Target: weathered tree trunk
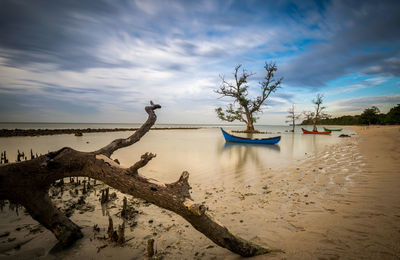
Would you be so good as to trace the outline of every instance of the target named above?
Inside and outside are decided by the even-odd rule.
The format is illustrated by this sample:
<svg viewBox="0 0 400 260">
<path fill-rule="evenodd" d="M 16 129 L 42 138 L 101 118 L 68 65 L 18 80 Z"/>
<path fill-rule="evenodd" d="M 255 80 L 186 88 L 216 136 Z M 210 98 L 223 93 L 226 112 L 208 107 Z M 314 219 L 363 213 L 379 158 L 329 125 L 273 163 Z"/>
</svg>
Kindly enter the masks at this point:
<svg viewBox="0 0 400 260">
<path fill-rule="evenodd" d="M 249 133 L 254 133 L 255 131 L 254 127 L 253 122 L 252 116 L 248 108 L 246 107 L 245 106 L 246 118 L 247 119 L 246 126 L 246 132 Z"/>
<path fill-rule="evenodd" d="M 46 189 L 38 189 L 36 190 L 28 189 L 25 194 L 21 194 L 20 199 L 16 201 L 22 204 L 27 210 L 32 217 L 40 223 L 46 228 L 50 230 L 55 235 L 59 242 L 58 246 L 69 245 L 84 235 L 81 232 L 79 227 L 68 218 L 65 214 L 55 207 L 50 198 Z"/>
<path fill-rule="evenodd" d="M 151 106 L 146 107 L 146 111 L 149 115 L 148 119 L 134 134 L 127 138 L 115 140 L 108 145 L 94 152 L 80 152 L 67 147 L 32 160 L 0 166 L 0 199 L 7 199 L 22 204 L 26 208 L 33 218 L 54 233 L 59 242 L 59 247 L 65 247 L 71 245 L 78 239 L 83 237 L 79 227 L 70 220 L 59 210 L 53 205 L 48 195 L 48 189 L 53 182 L 66 177 L 83 176 L 100 180 L 112 187 L 122 192 L 147 201 L 178 214 L 188 221 L 192 226 L 220 246 L 228 249 L 243 256 L 253 256 L 267 253 L 273 250 L 263 247 L 234 235 L 225 227 L 219 224 L 208 214 L 204 206 L 193 201 L 189 192 L 190 187 L 188 182 L 189 172 L 183 172 L 178 181 L 168 184 L 161 183 L 155 180 L 147 178 L 139 174 L 138 170 L 146 165 L 155 155 L 148 153 L 144 154 L 139 161 L 129 168 L 124 168 L 114 162 L 110 157 L 113 152 L 123 147 L 129 146 L 138 141 L 149 130 L 156 120 L 154 110 L 161 107 L 151 102 Z"/>
<path fill-rule="evenodd" d="M 255 130 L 252 122 L 250 122 L 252 121 L 248 122 L 246 128 L 246 132 L 251 133 L 255 132 Z"/>
</svg>

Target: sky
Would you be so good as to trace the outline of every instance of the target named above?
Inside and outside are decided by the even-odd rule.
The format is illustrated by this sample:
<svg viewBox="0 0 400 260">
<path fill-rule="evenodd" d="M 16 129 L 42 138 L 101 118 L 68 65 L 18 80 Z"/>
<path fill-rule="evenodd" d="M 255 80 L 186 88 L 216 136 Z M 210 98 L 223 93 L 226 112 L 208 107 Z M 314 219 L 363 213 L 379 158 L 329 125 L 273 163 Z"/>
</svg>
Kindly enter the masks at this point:
<svg viewBox="0 0 400 260">
<path fill-rule="evenodd" d="M 312 99 L 319 93 L 323 95 L 327 113 L 335 116 L 360 114 L 365 109 L 375 105 L 384 113 L 400 102 L 400 1 L 280 1 L 188 0 L 184 1 L 118 0 L 83 1 L 79 0 L 0 0 L 0 122 L 52 122 L 139 123 L 147 118 L 144 108 L 151 101 L 161 104 L 162 109 L 157 111 L 158 123 L 223 124 L 216 116 L 215 108 L 229 104 L 232 100 L 215 93 L 221 83 L 220 75 L 230 82 L 236 65 L 240 64 L 248 71 L 255 73 L 249 80 L 249 95 L 254 97 L 260 94 L 260 83 L 265 75 L 264 64 L 274 62 L 278 68 L 276 77 L 284 77 L 282 87 L 268 98 L 258 124 L 285 124 L 288 109 L 294 104 L 297 112 L 313 109 Z"/>
</svg>

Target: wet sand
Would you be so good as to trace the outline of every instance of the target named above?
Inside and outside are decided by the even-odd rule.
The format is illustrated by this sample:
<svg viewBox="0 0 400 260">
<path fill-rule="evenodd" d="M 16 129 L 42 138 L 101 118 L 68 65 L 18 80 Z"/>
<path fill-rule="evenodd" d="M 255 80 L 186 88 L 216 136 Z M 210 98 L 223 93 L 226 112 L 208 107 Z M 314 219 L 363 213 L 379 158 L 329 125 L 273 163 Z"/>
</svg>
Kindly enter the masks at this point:
<svg viewBox="0 0 400 260">
<path fill-rule="evenodd" d="M 400 126 L 376 127 L 350 127 L 359 134 L 343 140 L 338 143 L 312 154 L 290 166 L 270 169 L 265 168 L 256 175 L 262 176 L 261 181 L 244 183 L 237 179 L 230 182 L 202 185 L 196 182 L 192 183 L 193 198 L 197 201 L 205 203 L 209 208 L 209 213 L 235 233 L 247 239 L 272 247 L 281 249 L 286 252 L 255 257 L 255 259 L 361 259 L 398 259 L 400 255 L 400 170 Z M 149 238 L 155 238 L 155 246 L 159 257 L 163 256 L 167 259 L 239 259 L 240 257 L 223 248 L 217 246 L 193 228 L 178 215 L 134 199 L 128 200 L 139 212 L 133 221 L 126 223 L 126 245 L 122 248 L 101 238 L 106 235 L 108 221 L 107 212 L 114 220 L 114 227 L 123 222 L 118 215 L 122 206 L 123 194 L 116 192 L 118 198 L 102 208 L 98 199 L 101 184 L 86 197 L 87 204 L 94 206 L 76 210 L 70 218 L 83 228 L 84 237 L 72 248 L 51 256 L 47 253 L 57 242 L 50 232 L 41 227 L 20 209 L 19 216 L 6 208 L 1 214 L 0 234 L 7 231 L 9 235 L 0 238 L 0 256 L 8 258 L 13 255 L 24 256 L 28 259 L 34 256 L 53 258 L 78 259 L 82 258 L 95 259 L 115 258 L 124 259 L 140 259 L 145 257 L 146 243 Z M 79 199 L 65 190 L 63 196 L 57 195 L 53 198 L 57 204 L 65 208 L 70 202 Z M 12 243 L 26 242 L 20 249 L 6 250 Z M 100 227 L 99 233 L 93 230 L 94 223 Z"/>
<path fill-rule="evenodd" d="M 266 239 L 271 239 L 271 245 L 284 249 L 287 254 L 280 254 L 276 258 L 301 259 L 313 259 L 317 258 L 334 259 L 340 258 L 351 259 L 399 259 L 400 255 L 400 160 L 400 126 L 374 126 L 370 127 L 351 127 L 359 136 L 345 139 L 341 144 L 328 148 L 325 152 L 313 156 L 300 165 L 295 169 L 290 169 L 288 177 L 274 183 L 270 188 L 273 192 L 281 192 L 273 198 L 274 202 L 270 202 L 274 206 L 267 208 L 273 210 L 277 208 L 276 221 L 281 224 L 269 228 L 276 236 Z"/>
</svg>

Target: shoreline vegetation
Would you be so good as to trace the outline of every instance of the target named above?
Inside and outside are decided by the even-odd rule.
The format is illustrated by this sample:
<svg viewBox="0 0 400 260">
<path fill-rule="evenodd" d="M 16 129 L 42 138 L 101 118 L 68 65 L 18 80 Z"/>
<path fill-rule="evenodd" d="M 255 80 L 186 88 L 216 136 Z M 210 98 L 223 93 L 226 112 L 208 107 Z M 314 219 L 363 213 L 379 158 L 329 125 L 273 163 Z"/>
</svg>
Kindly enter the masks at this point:
<svg viewBox="0 0 400 260">
<path fill-rule="evenodd" d="M 388 113 L 380 113 L 380 111 L 377 107 L 373 106 L 364 110 L 362 114 L 358 115 L 353 115 L 355 116 L 348 115 L 332 118 L 329 117 L 318 120 L 317 125 L 348 125 L 346 126 L 353 125 L 396 125 L 400 124 L 400 104 L 396 104 L 398 105 L 390 109 Z M 313 118 L 309 118 L 302 121 L 301 125 L 309 125 L 313 124 Z"/>
<path fill-rule="evenodd" d="M 87 128 L 85 129 L 0 129 L 0 137 L 5 137 L 28 136 L 37 136 L 54 135 L 69 134 L 73 134 L 77 136 L 82 136 L 83 133 L 89 133 L 110 132 L 133 131 L 140 129 L 138 128 Z M 200 129 L 200 127 L 156 127 L 149 130 L 195 130 Z"/>
</svg>

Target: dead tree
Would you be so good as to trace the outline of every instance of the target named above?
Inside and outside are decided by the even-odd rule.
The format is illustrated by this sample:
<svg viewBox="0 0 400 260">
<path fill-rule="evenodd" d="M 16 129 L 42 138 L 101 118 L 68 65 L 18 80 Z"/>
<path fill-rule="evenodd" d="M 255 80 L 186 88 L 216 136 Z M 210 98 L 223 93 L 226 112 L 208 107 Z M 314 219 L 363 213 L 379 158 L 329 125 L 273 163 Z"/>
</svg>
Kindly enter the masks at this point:
<svg viewBox="0 0 400 260">
<path fill-rule="evenodd" d="M 322 111 L 326 109 L 326 107 L 322 106 L 324 96 L 323 95 L 318 93 L 315 100 L 314 98 L 312 101 L 315 105 L 315 111 L 313 121 L 313 131 L 315 132 L 319 131 L 317 129 L 317 124 L 319 120 L 324 119 L 329 117 L 329 115 Z"/>
<path fill-rule="evenodd" d="M 0 165 L 0 199 L 6 199 L 23 205 L 34 219 L 52 232 L 59 241 L 58 247 L 63 248 L 72 245 L 75 241 L 83 236 L 79 226 L 74 223 L 61 211 L 54 206 L 48 194 L 48 190 L 51 184 L 60 179 L 67 177 L 74 177 L 81 176 L 99 180 L 123 193 L 143 199 L 160 207 L 171 211 L 181 216 L 186 220 L 196 229 L 218 245 L 243 256 L 253 256 L 267 253 L 273 250 L 235 236 L 225 227 L 214 220 L 207 212 L 206 207 L 193 201 L 189 192 L 191 188 L 188 181 L 189 173 L 184 171 L 176 182 L 165 184 L 141 175 L 138 170 L 146 165 L 155 155 L 151 153 L 145 153 L 138 162 L 128 168 L 124 168 L 113 161 L 110 157 L 115 151 L 138 142 L 150 129 L 157 119 L 154 111 L 162 106 L 150 102 L 150 106 L 145 107 L 148 117 L 147 121 L 127 139 L 116 139 L 106 146 L 96 151 L 90 152 L 82 152 L 66 147 L 31 160 L 15 163 Z"/>
<path fill-rule="evenodd" d="M 275 80 L 275 73 L 277 70 L 276 64 L 272 63 L 266 63 L 264 67 L 267 73 L 264 81 L 260 82 L 261 94 L 255 98 L 250 98 L 248 88 L 248 78 L 255 74 L 250 73 L 243 69 L 242 73 L 239 72 L 241 65 L 236 65 L 234 74 L 235 82 L 233 83 L 227 82 L 223 76 L 221 76 L 222 83 L 218 90 L 214 91 L 222 97 L 229 97 L 233 99 L 233 102 L 229 103 L 228 107 L 224 110 L 220 107 L 215 110 L 219 119 L 229 122 L 238 121 L 246 123 L 246 131 L 244 132 L 252 133 L 256 132 L 254 125 L 257 119 L 256 114 L 262 112 L 267 98 L 279 88 L 280 88 L 283 78 Z"/>
<path fill-rule="evenodd" d="M 298 120 L 299 119 L 301 115 L 300 114 L 296 114 L 294 104 L 292 104 L 292 107 L 288 109 L 289 116 L 288 114 L 287 116 L 288 120 L 284 121 L 287 123 L 291 123 L 292 124 L 292 128 L 291 132 L 294 132 L 295 130 L 296 120 Z"/>
</svg>

